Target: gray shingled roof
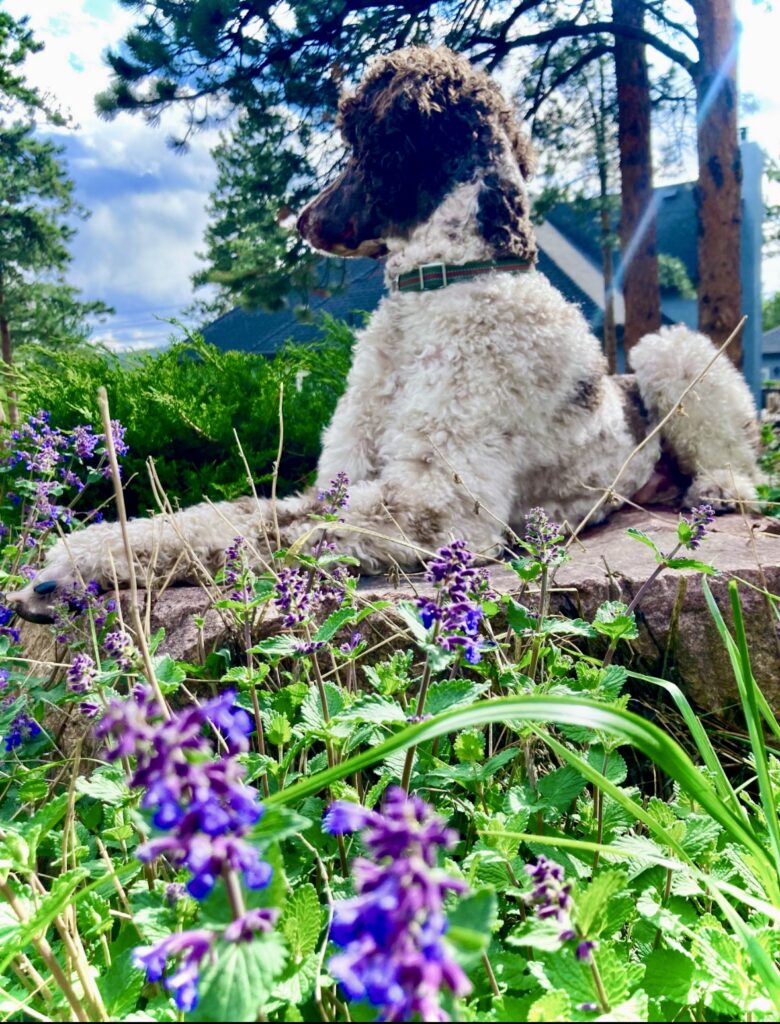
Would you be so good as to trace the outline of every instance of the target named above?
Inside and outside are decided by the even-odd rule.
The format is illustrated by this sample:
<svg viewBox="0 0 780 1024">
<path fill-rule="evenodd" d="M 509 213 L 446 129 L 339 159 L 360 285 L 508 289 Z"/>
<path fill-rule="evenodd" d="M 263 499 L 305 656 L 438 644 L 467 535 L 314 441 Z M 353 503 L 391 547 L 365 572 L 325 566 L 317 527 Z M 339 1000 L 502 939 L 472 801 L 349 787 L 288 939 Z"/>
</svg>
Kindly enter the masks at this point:
<svg viewBox="0 0 780 1024">
<path fill-rule="evenodd" d="M 780 326 L 765 332 L 763 336 L 763 343 L 762 350 L 764 355 L 775 355 L 780 354 Z"/>
</svg>

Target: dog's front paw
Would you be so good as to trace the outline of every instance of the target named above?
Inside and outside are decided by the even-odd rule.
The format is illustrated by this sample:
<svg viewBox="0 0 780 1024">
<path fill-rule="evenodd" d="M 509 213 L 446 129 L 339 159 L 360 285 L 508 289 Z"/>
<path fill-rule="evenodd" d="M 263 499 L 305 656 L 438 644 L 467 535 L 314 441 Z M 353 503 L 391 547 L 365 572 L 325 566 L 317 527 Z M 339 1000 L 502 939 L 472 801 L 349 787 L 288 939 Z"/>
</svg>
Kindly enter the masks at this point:
<svg viewBox="0 0 780 1024">
<path fill-rule="evenodd" d="M 735 474 L 728 470 L 720 470 L 699 475 L 695 478 L 685 495 L 684 506 L 691 508 L 706 503 L 711 505 L 717 514 L 736 511 L 742 504 L 746 505 L 749 511 L 753 508 L 757 499 L 755 483 L 747 476 Z"/>
</svg>

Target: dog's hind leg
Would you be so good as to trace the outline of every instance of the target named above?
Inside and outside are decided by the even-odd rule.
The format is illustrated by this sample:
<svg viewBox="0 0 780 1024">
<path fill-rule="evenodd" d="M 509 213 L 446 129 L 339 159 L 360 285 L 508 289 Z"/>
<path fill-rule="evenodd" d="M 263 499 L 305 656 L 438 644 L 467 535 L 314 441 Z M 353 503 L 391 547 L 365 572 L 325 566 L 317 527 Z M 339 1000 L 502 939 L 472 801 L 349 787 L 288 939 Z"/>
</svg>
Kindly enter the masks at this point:
<svg viewBox="0 0 780 1024">
<path fill-rule="evenodd" d="M 741 374 L 724 353 L 697 382 L 663 428 L 662 433 L 683 472 L 693 479 L 683 500 L 690 507 L 705 501 L 711 503 L 716 511 L 728 511 L 741 502 L 752 503 L 756 501 L 756 485 L 761 478 L 757 465 L 758 439 L 757 413 L 751 394 Z M 628 361 L 635 373 L 643 400 L 657 422 L 674 409 L 685 389 L 699 376 L 715 355 L 716 349 L 708 338 L 681 324 L 643 337 L 628 355 Z"/>
</svg>

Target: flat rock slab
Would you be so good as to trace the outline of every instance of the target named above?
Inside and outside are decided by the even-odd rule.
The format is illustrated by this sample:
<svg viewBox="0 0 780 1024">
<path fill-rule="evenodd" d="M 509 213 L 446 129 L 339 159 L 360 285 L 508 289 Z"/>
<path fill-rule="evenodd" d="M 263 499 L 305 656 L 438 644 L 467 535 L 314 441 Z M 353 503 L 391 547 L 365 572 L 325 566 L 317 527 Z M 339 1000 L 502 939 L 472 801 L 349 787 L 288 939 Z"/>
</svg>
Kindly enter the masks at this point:
<svg viewBox="0 0 780 1024">
<path fill-rule="evenodd" d="M 636 610 L 641 634 L 631 645 L 634 662 L 647 672 L 660 671 L 679 682 L 693 702 L 710 711 L 725 711 L 737 701 L 737 691 L 729 661 L 705 602 L 699 572 L 666 570 L 652 585 Z M 710 578 L 710 586 L 727 623 L 733 625 L 726 584 L 733 578 L 738 579 L 754 675 L 771 705 L 780 711 L 780 622 L 771 595 L 780 594 L 780 544 L 779 521 L 735 515 L 718 516 L 696 556 L 718 568 L 720 574 Z M 615 514 L 607 524 L 590 529 L 571 548 L 571 559 L 558 569 L 551 598 L 552 610 L 591 621 L 599 605 L 608 599 L 629 602 L 656 567 L 652 552 L 625 532 L 629 526 L 643 531 L 667 554 L 675 547 L 678 516 L 669 510 L 625 510 Z M 211 608 L 208 594 L 198 587 L 172 588 L 156 596 L 147 618 L 152 632 L 162 626 L 166 632 L 160 650 L 179 660 L 192 661 L 224 644 L 240 642 L 219 610 Z M 421 573 L 392 585 L 387 577 L 363 577 L 358 589 L 360 599 L 396 601 L 431 592 Z M 45 662 L 56 660 L 50 628 L 24 624 L 23 641 L 29 657 Z M 517 592 L 519 579 L 509 566 L 491 567 L 492 586 L 499 592 Z M 280 619 L 269 609 L 260 627 L 259 636 L 273 635 L 281 629 Z M 378 636 L 390 636 L 393 630 L 392 615 L 373 622 Z M 147 594 L 142 592 L 140 600 L 145 618 Z M 626 661 L 627 649 L 621 644 L 620 660 Z M 533 594 L 525 596 L 524 602 L 533 606 Z M 195 616 L 202 617 L 202 625 L 196 625 Z"/>
</svg>

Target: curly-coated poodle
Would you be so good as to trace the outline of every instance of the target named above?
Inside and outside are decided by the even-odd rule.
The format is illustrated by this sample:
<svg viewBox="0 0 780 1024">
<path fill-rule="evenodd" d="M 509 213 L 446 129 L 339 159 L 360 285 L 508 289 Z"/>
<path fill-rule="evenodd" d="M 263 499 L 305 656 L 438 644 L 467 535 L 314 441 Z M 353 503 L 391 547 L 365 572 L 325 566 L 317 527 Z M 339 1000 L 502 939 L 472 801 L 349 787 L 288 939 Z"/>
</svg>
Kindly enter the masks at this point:
<svg viewBox="0 0 780 1024">
<path fill-rule="evenodd" d="M 355 93 L 341 101 L 339 123 L 349 154 L 343 173 L 300 214 L 299 229 L 316 249 L 342 256 L 385 258 L 387 293 L 357 340 L 347 388 L 324 435 L 315 488 L 279 502 L 275 519 L 268 501 L 251 498 L 196 506 L 172 515 L 130 521 L 134 555 L 141 567 L 178 580 L 192 578 L 197 562 L 213 573 L 236 535 L 247 537 L 262 562 L 276 544 L 310 546 L 317 540 L 318 493 L 341 471 L 349 476 L 352 495 L 342 523 L 329 525 L 329 535 L 369 574 L 395 563 L 410 568 L 451 537 L 464 538 L 474 552 L 500 553 L 504 523 L 519 526 L 527 509 L 542 505 L 551 517 L 573 525 L 585 516 L 642 438 L 663 418 L 716 352 L 708 339 L 681 325 L 642 338 L 629 356 L 635 376 L 609 377 L 600 347 L 580 312 L 535 269 L 536 250 L 526 185 L 533 163 L 530 145 L 496 83 L 464 58 L 444 49 L 406 48 L 374 61 Z M 686 484 L 678 496 L 689 506 L 708 499 L 727 504 L 756 498 L 755 406 L 741 374 L 724 358 L 718 360 L 659 434 L 631 460 L 620 480 L 619 494 L 651 499 L 661 455 L 672 456 Z M 22 615 L 45 618 L 62 585 L 78 575 L 108 588 L 128 581 L 128 567 L 117 524 L 99 524 L 55 545 L 43 570 L 16 599 Z M 614 496 L 590 520 L 596 521 L 616 506 Z"/>
</svg>

